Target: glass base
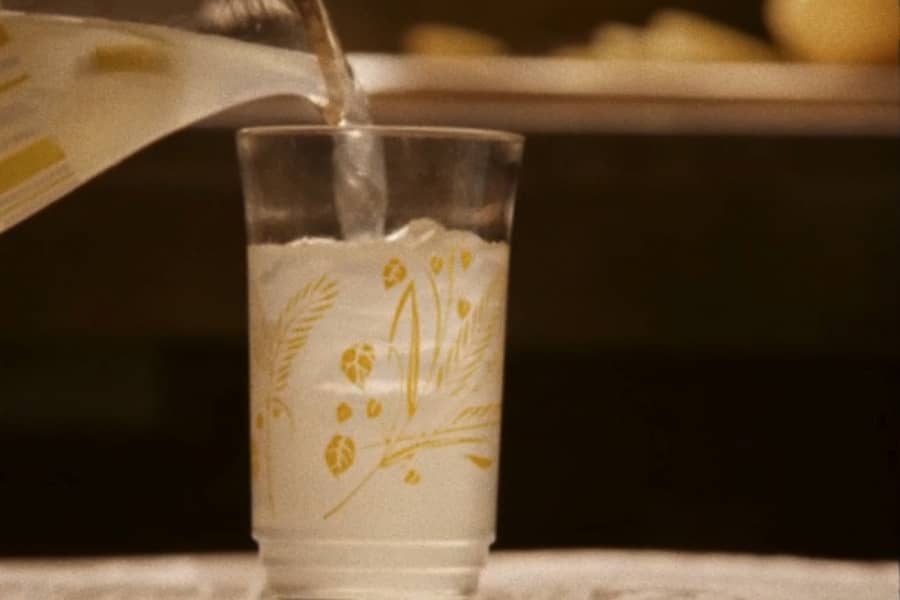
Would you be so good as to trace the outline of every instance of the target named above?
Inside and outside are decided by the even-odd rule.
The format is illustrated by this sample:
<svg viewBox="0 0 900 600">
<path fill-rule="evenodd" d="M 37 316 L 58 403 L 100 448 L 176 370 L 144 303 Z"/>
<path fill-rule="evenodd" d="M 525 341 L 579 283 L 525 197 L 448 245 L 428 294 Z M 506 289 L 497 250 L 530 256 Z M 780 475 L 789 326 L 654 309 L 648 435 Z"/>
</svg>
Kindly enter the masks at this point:
<svg viewBox="0 0 900 600">
<path fill-rule="evenodd" d="M 475 594 L 481 572 L 485 564 L 491 539 L 439 541 L 350 541 L 346 540 L 324 541 L 274 539 L 268 536 L 256 536 L 260 546 L 260 556 L 266 579 L 262 598 L 266 600 L 462 600 Z"/>
</svg>

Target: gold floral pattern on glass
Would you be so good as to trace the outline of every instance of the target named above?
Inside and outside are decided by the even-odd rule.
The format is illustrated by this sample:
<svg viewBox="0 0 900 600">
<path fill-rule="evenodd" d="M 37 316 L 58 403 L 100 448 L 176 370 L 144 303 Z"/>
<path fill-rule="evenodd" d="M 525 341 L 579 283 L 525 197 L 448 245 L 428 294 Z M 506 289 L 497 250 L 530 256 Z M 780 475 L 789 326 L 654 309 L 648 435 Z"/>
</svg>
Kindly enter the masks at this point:
<svg viewBox="0 0 900 600">
<path fill-rule="evenodd" d="M 261 299 L 255 286 L 250 285 L 250 312 L 251 358 L 254 383 L 254 405 L 256 409 L 251 430 L 251 477 L 262 494 L 270 511 L 276 511 L 276 499 L 273 489 L 273 472 L 276 462 L 272 458 L 274 437 L 282 427 L 292 432 L 296 426 L 294 412 L 286 392 L 297 363 L 298 354 L 305 348 L 315 326 L 333 306 L 338 294 L 337 282 L 324 275 L 306 284 L 290 298 L 273 322 L 266 320 Z M 343 458 L 337 464 L 344 465 L 347 459 Z"/>
<path fill-rule="evenodd" d="M 377 441 L 359 444 L 347 433 L 338 433 L 329 441 L 325 451 L 326 466 L 335 478 L 351 478 L 355 485 L 322 516 L 327 520 L 340 512 L 378 475 L 399 468 L 396 476 L 406 485 L 417 486 L 427 477 L 415 461 L 421 453 L 457 448 L 466 448 L 459 458 L 478 470 L 494 468 L 501 413 L 499 401 L 486 404 L 467 404 L 466 399 L 499 364 L 501 356 L 506 282 L 505 267 L 499 267 L 475 303 L 460 295 L 457 289 L 457 268 L 467 271 L 478 258 L 470 249 L 458 248 L 444 256 L 434 255 L 419 269 L 413 269 L 399 258 L 390 258 L 380 272 L 385 293 L 397 295 L 384 349 L 374 341 L 354 343 L 340 357 L 341 369 L 348 380 L 360 389 L 359 401 L 370 427 L 380 426 Z M 372 373 L 377 356 L 382 356 L 401 384 L 401 393 L 378 399 L 365 393 L 367 377 Z M 378 452 L 374 465 L 365 472 L 355 473 L 358 455 L 365 452 Z M 444 415 L 437 427 L 420 418 L 423 402 L 434 404 L 429 417 Z M 428 356 L 423 356 L 422 335 L 426 325 L 434 336 L 435 343 Z M 430 302 L 435 323 L 422 323 L 421 302 Z M 413 274 L 420 271 L 428 278 L 424 284 Z"/>
</svg>

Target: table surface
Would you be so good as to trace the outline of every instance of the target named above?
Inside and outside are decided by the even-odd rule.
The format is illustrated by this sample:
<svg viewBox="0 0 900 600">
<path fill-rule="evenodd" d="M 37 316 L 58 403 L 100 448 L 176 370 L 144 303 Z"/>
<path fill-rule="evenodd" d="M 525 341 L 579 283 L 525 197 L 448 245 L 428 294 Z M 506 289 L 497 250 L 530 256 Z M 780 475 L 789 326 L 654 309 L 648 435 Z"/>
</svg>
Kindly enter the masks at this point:
<svg viewBox="0 0 900 600">
<path fill-rule="evenodd" d="M 476 600 L 897 600 L 899 592 L 897 562 L 862 563 L 815 560 L 802 558 L 598 550 L 569 551 L 500 552 L 492 555 Z M 253 554 L 204 555 L 52 560 L 0 560 L 0 598 L 7 600 L 212 600 L 249 600 L 259 592 L 260 571 Z"/>
</svg>

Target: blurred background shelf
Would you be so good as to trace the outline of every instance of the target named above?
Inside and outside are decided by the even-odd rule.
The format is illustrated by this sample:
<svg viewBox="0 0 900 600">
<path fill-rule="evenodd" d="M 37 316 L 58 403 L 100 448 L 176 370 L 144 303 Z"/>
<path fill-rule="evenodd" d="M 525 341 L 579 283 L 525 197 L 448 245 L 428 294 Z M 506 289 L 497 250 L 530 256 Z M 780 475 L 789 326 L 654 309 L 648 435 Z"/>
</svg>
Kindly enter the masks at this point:
<svg viewBox="0 0 900 600">
<path fill-rule="evenodd" d="M 350 60 L 367 90 L 372 92 L 376 120 L 382 123 L 498 127 L 527 132 L 670 134 L 710 134 L 840 136 L 895 136 L 900 134 L 900 74 L 895 67 L 756 63 L 691 63 L 648 61 L 604 61 L 580 59 L 491 57 L 487 58 L 432 58 L 379 54 L 355 54 Z M 208 126 L 231 127 L 249 123 L 262 124 L 317 120 L 314 112 L 297 100 L 281 98 L 248 105 L 205 122 Z"/>
</svg>

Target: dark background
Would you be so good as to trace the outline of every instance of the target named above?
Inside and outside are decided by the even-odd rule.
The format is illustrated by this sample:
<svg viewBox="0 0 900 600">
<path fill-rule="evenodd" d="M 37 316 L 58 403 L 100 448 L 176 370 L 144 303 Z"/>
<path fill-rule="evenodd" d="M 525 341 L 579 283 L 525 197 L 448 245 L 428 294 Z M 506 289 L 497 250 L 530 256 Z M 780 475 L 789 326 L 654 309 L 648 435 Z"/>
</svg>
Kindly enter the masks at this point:
<svg viewBox="0 0 900 600">
<path fill-rule="evenodd" d="M 567 136 L 530 136 L 514 241 L 499 533 L 499 547 L 591 545 L 780 552 L 853 557 L 893 557 L 897 535 L 898 265 L 898 184 L 895 140 Z M 249 548 L 244 235 L 239 185 L 230 132 L 191 131 L 162 142 L 0 238 L 0 554 L 126 552 Z"/>
<path fill-rule="evenodd" d="M 717 550 L 866 558 L 896 557 L 898 535 L 898 399 L 900 395 L 900 231 L 900 147 L 894 138 L 552 135 L 529 135 L 513 248 L 498 547 L 603 546 Z M 250 549 L 244 233 L 232 132 L 192 129 L 152 147 L 0 238 L 0 555 L 23 555 Z M 351 50 L 394 49 L 400 30 L 419 19 L 445 19 L 503 35 L 521 53 L 587 37 L 590 27 L 608 17 L 642 23 L 659 2 L 543 3 L 407 2 L 364 3 L 334 0 L 335 20 Z M 761 33 L 758 2 L 668 2 L 698 10 Z"/>
</svg>

